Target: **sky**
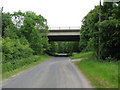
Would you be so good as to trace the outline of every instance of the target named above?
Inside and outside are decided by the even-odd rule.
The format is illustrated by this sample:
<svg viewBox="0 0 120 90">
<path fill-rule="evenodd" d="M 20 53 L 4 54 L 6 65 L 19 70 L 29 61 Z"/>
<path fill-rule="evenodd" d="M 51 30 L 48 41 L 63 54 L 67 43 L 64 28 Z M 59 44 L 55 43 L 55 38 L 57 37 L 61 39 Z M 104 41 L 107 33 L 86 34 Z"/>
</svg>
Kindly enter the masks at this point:
<svg viewBox="0 0 120 90">
<path fill-rule="evenodd" d="M 80 27 L 82 23 L 81 20 L 82 22 L 82 20 L 87 14 L 90 10 L 94 9 L 95 6 L 98 5 L 100 0 L 0 0 L 0 6 L 4 7 L 3 8 L 3 12 L 12 12 L 10 13 L 20 10 L 24 12 L 27 11 L 32 11 L 36 13 L 37 14 L 42 15 L 45 19 L 46 17 L 49 27 Z"/>
</svg>

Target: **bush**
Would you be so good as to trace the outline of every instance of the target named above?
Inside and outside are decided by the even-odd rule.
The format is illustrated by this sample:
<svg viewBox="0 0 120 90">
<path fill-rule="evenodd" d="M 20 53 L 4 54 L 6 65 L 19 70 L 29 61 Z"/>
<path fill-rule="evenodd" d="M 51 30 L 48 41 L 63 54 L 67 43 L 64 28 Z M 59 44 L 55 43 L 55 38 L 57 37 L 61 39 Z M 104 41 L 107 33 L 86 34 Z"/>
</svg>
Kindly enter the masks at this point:
<svg viewBox="0 0 120 90">
<path fill-rule="evenodd" d="M 30 48 L 28 44 L 24 45 L 20 43 L 19 39 L 11 39 L 8 37 L 1 40 L 4 40 L 2 41 L 3 53 L 3 62 L 7 62 L 6 61 L 18 59 L 27 57 L 33 54 L 33 50 Z"/>
<path fill-rule="evenodd" d="M 13 60 L 3 64 L 2 68 L 3 72 L 2 70 L 3 74 L 5 72 L 9 72 L 21 67 L 25 65 L 30 64 L 34 62 L 35 62 L 40 59 L 40 56 L 29 56 L 31 57 L 17 60 Z"/>
</svg>

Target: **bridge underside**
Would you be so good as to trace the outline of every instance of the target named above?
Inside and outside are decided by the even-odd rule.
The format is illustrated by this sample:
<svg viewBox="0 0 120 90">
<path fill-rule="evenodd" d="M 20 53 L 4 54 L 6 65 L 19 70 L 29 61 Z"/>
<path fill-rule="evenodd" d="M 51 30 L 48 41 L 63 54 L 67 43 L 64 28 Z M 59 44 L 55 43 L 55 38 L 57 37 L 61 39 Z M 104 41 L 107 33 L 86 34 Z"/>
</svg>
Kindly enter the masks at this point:
<svg viewBox="0 0 120 90">
<path fill-rule="evenodd" d="M 49 40 L 49 42 L 58 41 L 79 41 L 80 40 L 80 36 L 78 35 L 72 36 L 74 35 L 70 35 L 68 36 L 48 36 Z"/>
<path fill-rule="evenodd" d="M 49 38 L 49 42 L 56 41 L 79 41 L 80 39 L 80 29 L 59 29 L 61 30 L 57 29 L 51 30 L 53 29 L 49 30 L 48 37 Z"/>
</svg>

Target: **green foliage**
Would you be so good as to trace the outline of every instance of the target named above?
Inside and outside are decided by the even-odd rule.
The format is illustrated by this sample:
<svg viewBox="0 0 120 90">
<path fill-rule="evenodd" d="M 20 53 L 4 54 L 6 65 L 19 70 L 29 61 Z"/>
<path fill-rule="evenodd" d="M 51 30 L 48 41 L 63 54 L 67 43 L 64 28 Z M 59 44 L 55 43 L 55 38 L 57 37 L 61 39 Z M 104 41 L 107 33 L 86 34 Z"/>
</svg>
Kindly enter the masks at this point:
<svg viewBox="0 0 120 90">
<path fill-rule="evenodd" d="M 119 60 L 120 58 L 120 46 L 119 48 L 120 42 L 120 19 L 119 15 L 120 9 L 120 3 L 107 3 L 107 2 L 102 5 L 104 6 L 97 6 L 87 14 L 83 20 L 83 24 L 80 31 L 81 34 L 80 39 L 80 46 L 79 46 L 81 51 L 89 51 L 91 50 L 96 52 L 97 56 L 105 60 L 105 58 L 110 57 L 115 58 Z M 101 17 L 101 19 L 98 18 Z M 100 51 L 100 56 L 99 54 Z"/>
<path fill-rule="evenodd" d="M 69 58 L 74 59 L 78 59 L 83 58 L 87 58 L 91 56 L 92 53 L 93 55 L 93 52 L 83 52 L 75 54 Z"/>
<path fill-rule="evenodd" d="M 17 28 L 12 24 L 13 25 L 6 26 L 6 28 L 4 30 L 4 37 L 8 37 L 12 39 L 17 39 L 18 38 L 17 33 Z"/>
<path fill-rule="evenodd" d="M 28 44 L 24 45 L 20 43 L 19 39 L 14 39 L 14 40 L 9 38 L 9 37 L 2 39 L 2 46 L 3 50 L 2 48 L 3 54 L 3 62 L 5 62 L 17 59 L 28 57 L 32 55 L 33 51 L 29 46 Z"/>
<path fill-rule="evenodd" d="M 0 59 L 2 55 L 2 67 L 3 79 L 6 78 L 10 77 L 12 75 L 16 74 L 16 73 L 21 71 L 29 67 L 39 63 L 49 58 L 45 55 L 43 56 L 41 55 L 45 50 L 49 49 L 48 44 L 48 40 L 47 36 L 48 32 L 48 28 L 46 19 L 44 19 L 44 17 L 40 15 L 37 15 L 33 12 L 26 12 L 24 13 L 20 11 L 17 12 L 12 13 L 14 14 L 6 13 L 2 13 L 2 33 L 3 31 L 2 37 L 3 35 L 2 40 L 0 37 L 0 45 L 2 42 L 2 53 L 0 53 Z M 37 54 L 41 54 L 39 55 L 41 56 L 37 56 Z M 1 47 L 0 50 L 1 52 Z"/>
<path fill-rule="evenodd" d="M 6 62 L 13 60 L 19 59 L 22 58 L 26 58 L 32 55 L 33 54 L 43 54 L 44 51 L 48 49 L 48 37 L 47 39 L 48 28 L 46 19 L 42 16 L 41 15 L 37 15 L 33 12 L 31 12 L 29 11 L 24 13 L 20 11 L 16 12 L 12 13 L 14 14 L 6 13 L 2 13 L 2 21 L 3 39 L 2 45 L 3 49 L 3 61 Z"/>
<path fill-rule="evenodd" d="M 58 43 L 56 42 L 50 42 L 50 51 L 56 53 L 58 52 Z"/>
<path fill-rule="evenodd" d="M 50 57 L 51 56 L 43 55 L 39 56 L 37 55 L 33 55 L 26 58 L 23 58 L 18 60 L 10 61 L 3 64 L 2 65 L 2 75 L 3 77 L 2 78 L 3 80 L 10 77 L 15 74 L 29 68 L 32 66 L 39 64 L 44 61 L 49 59 Z"/>
<path fill-rule="evenodd" d="M 43 52 L 43 48 L 42 39 L 40 34 L 38 30 L 36 29 L 32 30 L 32 31 L 30 35 L 30 40 L 31 38 L 30 43 L 31 47 L 35 52 L 35 54 L 42 54 Z"/>
<path fill-rule="evenodd" d="M 78 52 L 79 50 L 79 42 L 72 41 L 74 42 L 50 42 L 50 51 L 56 53 L 67 53 Z"/>
<path fill-rule="evenodd" d="M 33 12 L 26 12 L 24 15 L 25 19 L 24 20 L 22 28 L 21 26 L 21 31 L 22 33 L 28 41 L 30 43 L 30 47 L 34 50 L 35 53 L 33 54 L 42 54 L 44 50 L 48 49 L 48 40 L 47 35 L 48 31 L 48 27 L 46 23 L 47 22 L 45 18 L 44 20 L 44 17 L 40 15 L 37 15 Z"/>
<path fill-rule="evenodd" d="M 104 58 L 111 56 L 113 58 L 120 59 L 120 55 L 119 51 L 120 49 L 119 44 L 120 46 L 120 40 L 119 42 L 120 38 L 119 34 L 120 36 L 120 30 L 119 32 L 120 28 L 119 29 L 120 25 L 120 21 L 119 21 L 115 19 L 111 20 L 105 20 L 100 23 L 101 31 L 101 33 L 105 33 L 106 34 L 101 34 L 101 39 L 100 37 L 101 42 L 104 42 L 100 44 L 102 45 L 100 46 L 101 50 L 101 56 Z"/>
<path fill-rule="evenodd" d="M 29 64 L 30 64 L 37 61 L 37 60 L 41 58 L 38 56 L 33 56 L 35 57 L 31 56 L 28 58 L 22 59 L 10 61 L 4 64 L 3 65 L 3 73 L 12 71 L 16 69 L 21 67 L 22 66 Z"/>
<path fill-rule="evenodd" d="M 12 25 L 13 25 L 11 18 L 11 14 L 9 13 L 2 13 L 2 35 L 4 35 L 4 31 L 7 26 Z"/>
</svg>

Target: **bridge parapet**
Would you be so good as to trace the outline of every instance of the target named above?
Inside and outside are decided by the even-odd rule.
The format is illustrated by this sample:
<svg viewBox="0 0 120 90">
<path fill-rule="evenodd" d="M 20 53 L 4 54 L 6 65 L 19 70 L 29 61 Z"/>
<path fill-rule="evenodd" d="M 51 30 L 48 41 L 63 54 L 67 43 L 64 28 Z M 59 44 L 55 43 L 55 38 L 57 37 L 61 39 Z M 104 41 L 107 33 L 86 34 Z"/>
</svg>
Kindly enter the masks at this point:
<svg viewBox="0 0 120 90">
<path fill-rule="evenodd" d="M 80 30 L 80 27 L 49 27 L 49 30 Z"/>
</svg>

